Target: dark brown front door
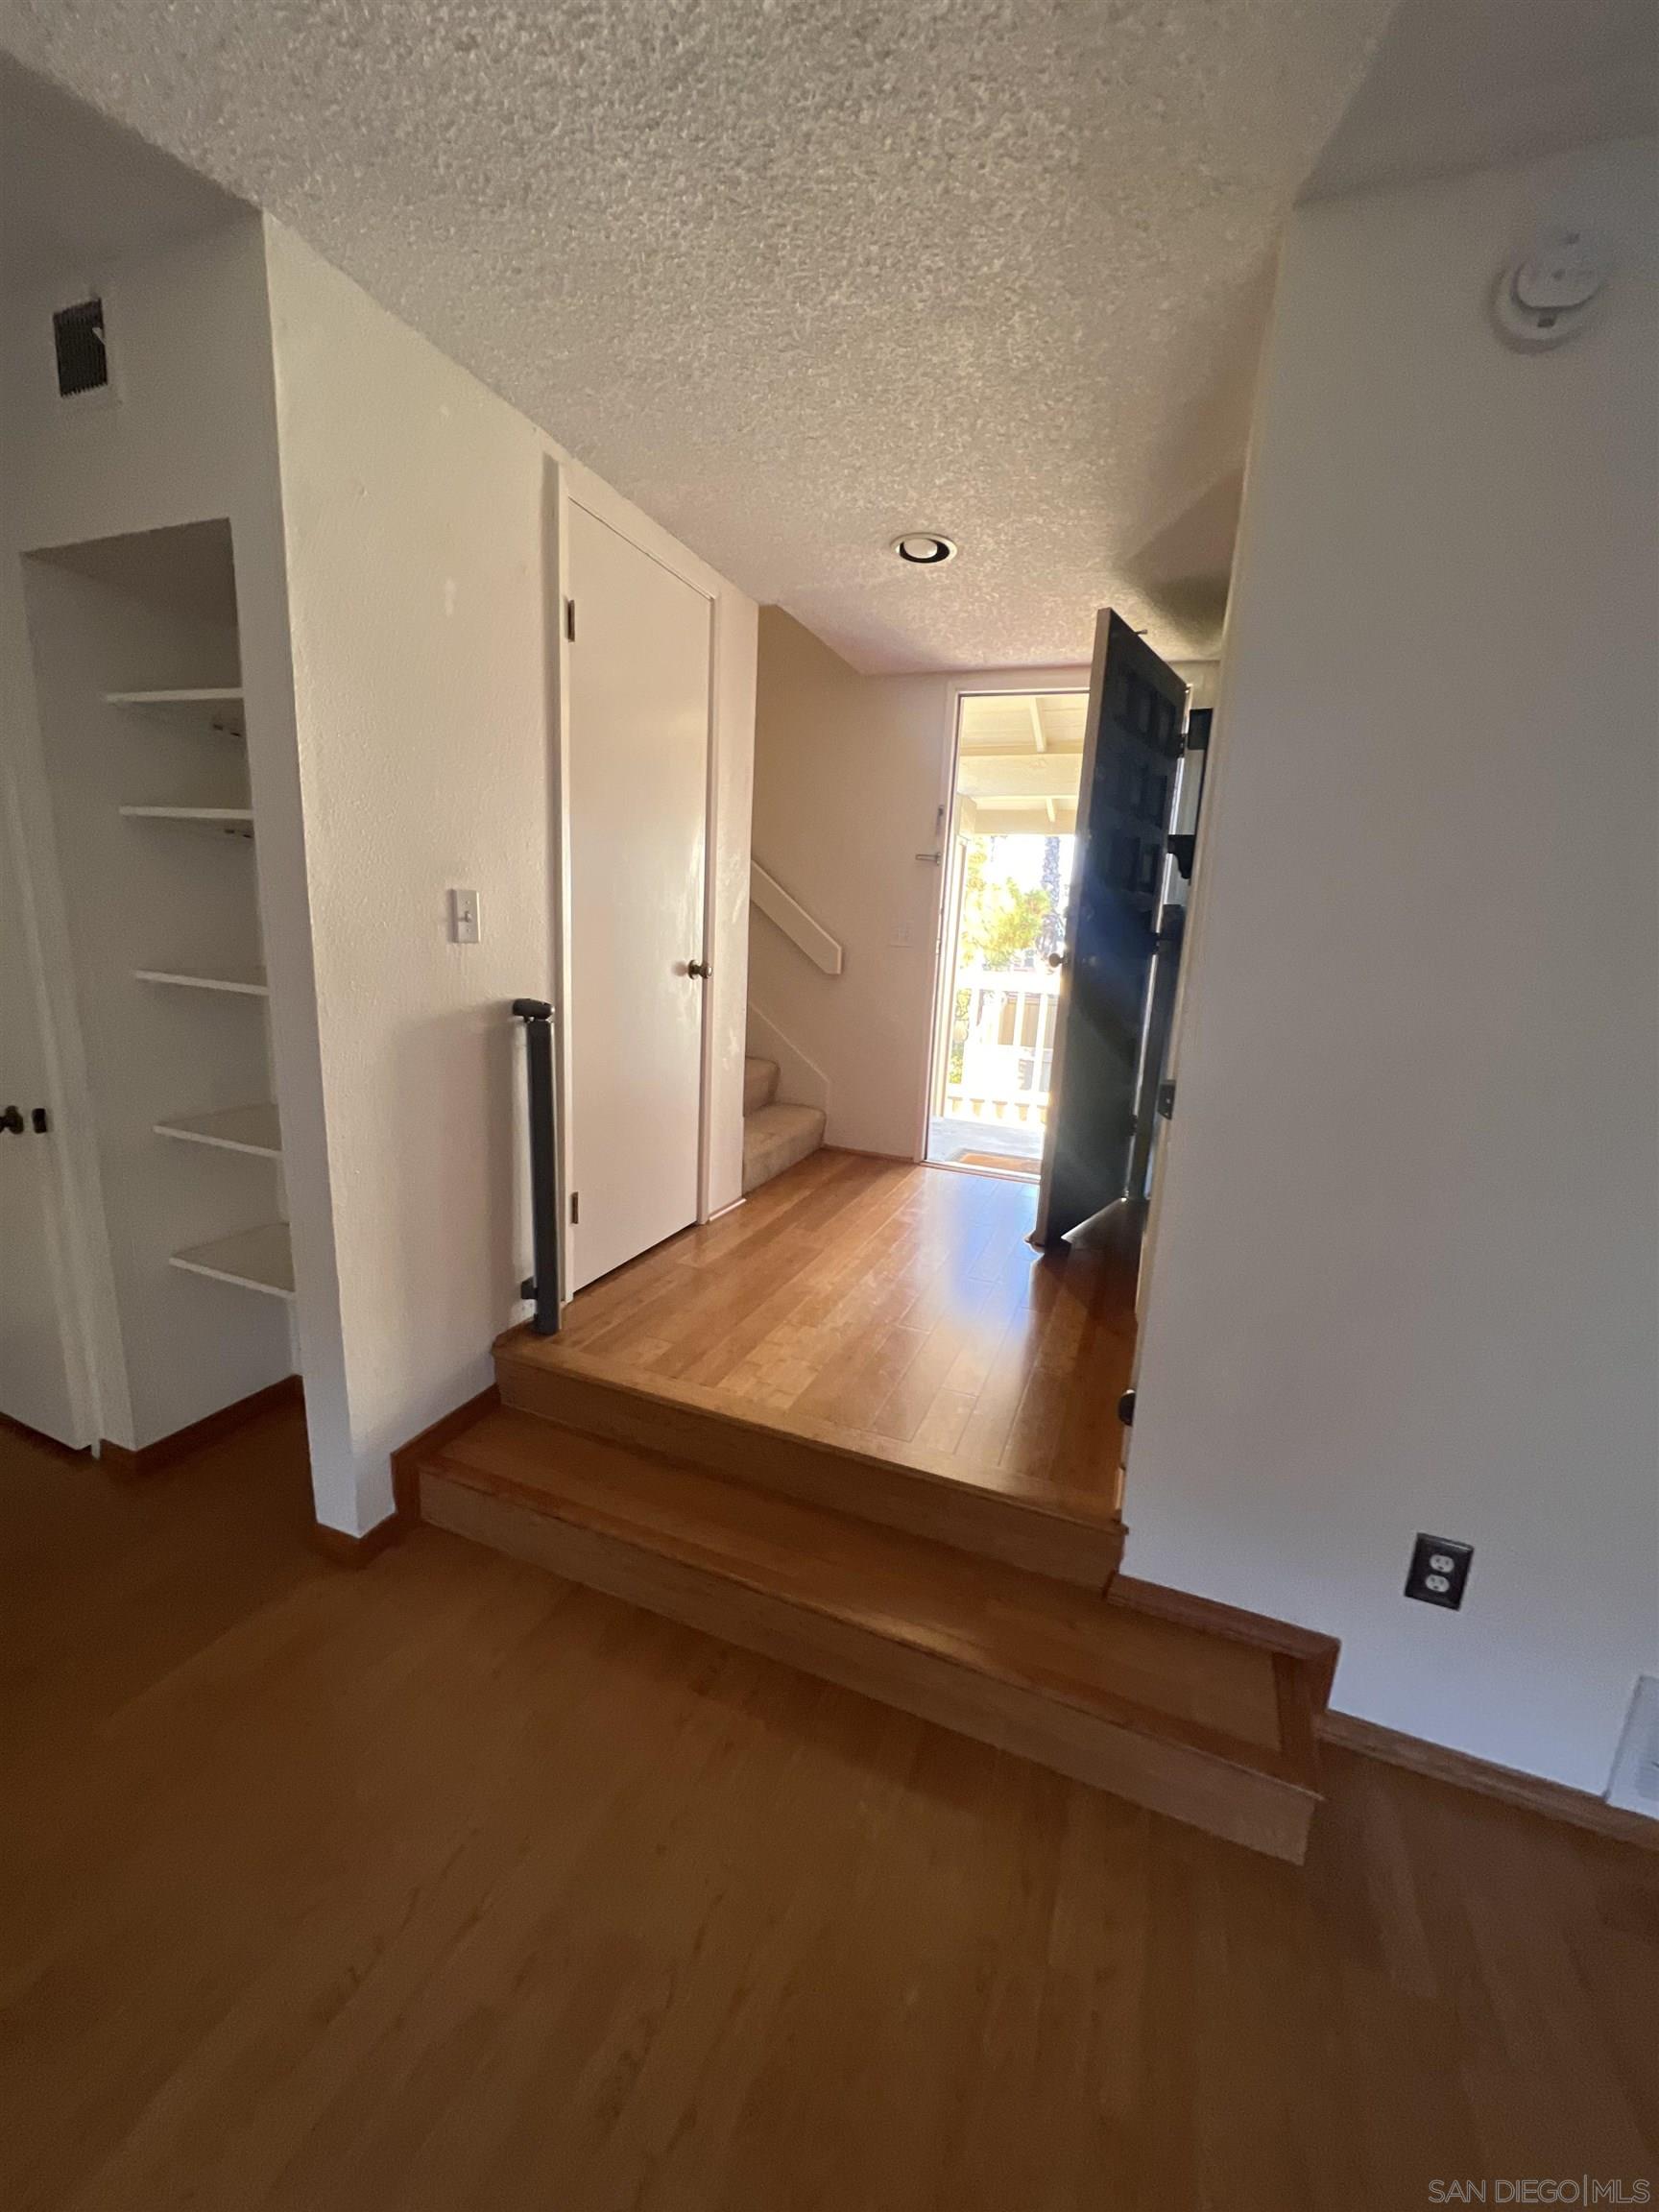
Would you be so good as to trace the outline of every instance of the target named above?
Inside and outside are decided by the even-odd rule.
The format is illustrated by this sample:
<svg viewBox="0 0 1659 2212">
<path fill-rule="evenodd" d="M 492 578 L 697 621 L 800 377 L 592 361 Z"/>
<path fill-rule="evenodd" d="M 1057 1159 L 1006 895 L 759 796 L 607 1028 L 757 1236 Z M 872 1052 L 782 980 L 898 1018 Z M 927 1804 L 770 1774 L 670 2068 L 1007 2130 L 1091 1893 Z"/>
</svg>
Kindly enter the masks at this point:
<svg viewBox="0 0 1659 2212">
<path fill-rule="evenodd" d="M 1135 1124 L 1137 1070 L 1148 979 L 1155 949 L 1159 895 L 1188 695 L 1184 682 L 1112 610 L 1102 610 L 1097 621 L 1078 812 L 1077 834 L 1035 1240 L 1048 1245 L 1124 1193 Z"/>
</svg>

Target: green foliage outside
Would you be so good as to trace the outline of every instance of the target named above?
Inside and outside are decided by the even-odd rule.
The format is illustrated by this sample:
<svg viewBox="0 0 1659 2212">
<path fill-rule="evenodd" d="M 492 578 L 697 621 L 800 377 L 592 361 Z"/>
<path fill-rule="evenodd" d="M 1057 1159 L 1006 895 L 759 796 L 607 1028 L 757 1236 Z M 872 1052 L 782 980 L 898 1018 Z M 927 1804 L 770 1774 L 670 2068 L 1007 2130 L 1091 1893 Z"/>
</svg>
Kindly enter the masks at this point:
<svg viewBox="0 0 1659 2212">
<path fill-rule="evenodd" d="M 1025 889 L 990 869 L 997 838 L 977 836 L 964 839 L 965 848 L 958 959 L 962 965 L 997 973 L 1030 971 L 1057 945 L 1063 916 L 1060 839 L 1046 838 L 1042 885 Z M 955 993 L 950 1040 L 949 1081 L 961 1084 L 970 1015 L 971 993 L 963 987 Z"/>
<path fill-rule="evenodd" d="M 963 957 L 971 964 L 994 972 L 1034 968 L 1039 942 L 1052 904 L 1046 887 L 1022 889 L 1003 878 L 988 878 L 990 838 L 966 839 L 960 947 Z"/>
</svg>

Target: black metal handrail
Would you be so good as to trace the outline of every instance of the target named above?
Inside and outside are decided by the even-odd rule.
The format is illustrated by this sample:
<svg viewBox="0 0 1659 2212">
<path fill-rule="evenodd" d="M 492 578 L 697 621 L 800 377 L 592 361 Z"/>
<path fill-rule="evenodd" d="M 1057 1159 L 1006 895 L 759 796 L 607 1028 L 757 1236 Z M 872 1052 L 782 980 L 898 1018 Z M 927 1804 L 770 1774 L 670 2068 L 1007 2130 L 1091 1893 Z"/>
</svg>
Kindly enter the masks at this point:
<svg viewBox="0 0 1659 2212">
<path fill-rule="evenodd" d="M 522 998 L 513 1002 L 512 1015 L 525 1024 L 534 1276 L 521 1283 L 520 1296 L 534 1302 L 533 1332 L 541 1337 L 557 1334 L 560 1329 L 560 1289 L 556 1115 L 552 1063 L 552 1006 L 544 1001 Z"/>
</svg>

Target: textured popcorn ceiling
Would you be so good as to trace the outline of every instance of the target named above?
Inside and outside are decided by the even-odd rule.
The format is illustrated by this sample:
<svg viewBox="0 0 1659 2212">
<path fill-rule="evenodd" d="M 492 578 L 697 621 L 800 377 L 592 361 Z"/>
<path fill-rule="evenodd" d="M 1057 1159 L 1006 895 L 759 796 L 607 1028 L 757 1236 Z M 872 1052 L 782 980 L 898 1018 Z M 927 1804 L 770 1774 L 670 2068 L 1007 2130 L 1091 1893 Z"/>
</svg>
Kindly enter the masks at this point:
<svg viewBox="0 0 1659 2212">
<path fill-rule="evenodd" d="M 1068 662 L 1087 656 L 1094 608 L 1113 600 L 1172 655 L 1214 648 L 1231 549 L 1249 393 L 1278 227 L 1355 89 L 1393 0 L 0 0 L 0 39 L 21 59 L 284 222 L 758 598 L 779 602 L 864 669 Z M 961 557 L 938 573 L 900 567 L 886 541 L 910 526 L 958 538 Z"/>
</svg>

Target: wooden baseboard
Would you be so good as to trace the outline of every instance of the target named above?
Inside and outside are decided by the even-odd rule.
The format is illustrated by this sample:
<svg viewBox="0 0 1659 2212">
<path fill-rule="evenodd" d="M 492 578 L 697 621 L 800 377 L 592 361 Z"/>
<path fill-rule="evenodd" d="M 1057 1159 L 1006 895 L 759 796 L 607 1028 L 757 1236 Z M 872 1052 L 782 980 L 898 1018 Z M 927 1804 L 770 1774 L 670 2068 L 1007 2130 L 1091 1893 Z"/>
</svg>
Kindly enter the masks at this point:
<svg viewBox="0 0 1659 2212">
<path fill-rule="evenodd" d="M 1339 1642 L 1334 1637 L 1172 1588 L 1120 1574 L 1114 1576 L 1109 1595 L 1112 1602 L 1194 1629 L 1262 1646 L 1303 1663 L 1310 1670 L 1310 1686 L 1321 1712 L 1328 1701 L 1339 1652 Z"/>
<path fill-rule="evenodd" d="M 1479 1759 L 1339 1712 L 1326 1712 L 1318 1719 L 1318 1733 L 1324 1742 L 1542 1815 L 1659 1852 L 1659 1821 L 1614 1806 L 1593 1794 Z"/>
<path fill-rule="evenodd" d="M 296 1373 L 226 1407 L 175 1432 L 135 1450 L 104 1440 L 99 1447 L 100 1463 L 110 1478 L 122 1481 L 137 1480 L 169 1467 L 192 1452 L 211 1444 L 251 1422 L 282 1407 L 304 1404 L 302 1379 Z"/>
<path fill-rule="evenodd" d="M 314 1547 L 334 1563 L 355 1569 L 366 1567 L 421 1519 L 420 1474 L 421 1463 L 500 1404 L 494 1383 L 448 1412 L 392 1453 L 390 1459 L 395 1510 L 361 1536 L 313 1521 L 310 1534 Z"/>
<path fill-rule="evenodd" d="M 405 1533 L 408 1524 L 401 1512 L 396 1510 L 361 1536 L 313 1521 L 310 1530 L 312 1546 L 332 1563 L 353 1569 L 364 1568 Z"/>
<path fill-rule="evenodd" d="M 394 1518 L 407 1524 L 420 1519 L 420 1495 L 419 1473 L 421 1460 L 437 1452 L 500 1404 L 499 1386 L 493 1382 L 475 1396 L 437 1420 L 390 1455 L 395 1508 Z"/>
</svg>

